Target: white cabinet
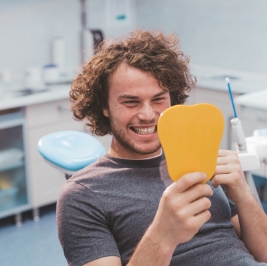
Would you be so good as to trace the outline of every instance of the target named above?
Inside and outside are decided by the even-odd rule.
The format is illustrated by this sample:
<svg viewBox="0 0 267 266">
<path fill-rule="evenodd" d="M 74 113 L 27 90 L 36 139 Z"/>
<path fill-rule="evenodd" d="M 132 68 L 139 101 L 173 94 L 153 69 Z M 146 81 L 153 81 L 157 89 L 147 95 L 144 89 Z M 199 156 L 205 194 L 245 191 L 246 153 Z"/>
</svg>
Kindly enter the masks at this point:
<svg viewBox="0 0 267 266">
<path fill-rule="evenodd" d="M 214 105 L 218 107 L 222 112 L 224 116 L 224 132 L 220 147 L 222 149 L 230 149 L 231 147 L 231 134 L 232 134 L 231 130 L 230 119 L 233 118 L 233 112 L 229 95 L 227 91 L 222 91 L 214 89 L 209 89 L 197 87 L 193 89 L 192 89 L 189 95 L 190 95 L 186 103 L 192 105 L 190 104 L 203 103 L 209 103 Z M 232 96 L 237 96 L 237 93 Z"/>
<path fill-rule="evenodd" d="M 16 215 L 16 221 L 18 226 L 20 223 L 20 213 L 31 208 L 28 195 L 29 195 L 29 187 L 26 173 L 27 159 L 25 155 L 25 121 L 23 111 L 20 107 L 19 108 L 0 111 L 0 218 L 12 215 Z"/>
<path fill-rule="evenodd" d="M 239 109 L 240 109 L 239 116 L 240 120 L 241 120 L 244 131 L 246 137 L 252 136 L 253 135 L 253 131 L 259 129 L 267 128 L 267 109 L 261 109 L 245 106 L 240 106 Z"/>
<path fill-rule="evenodd" d="M 25 113 L 26 119 L 27 145 L 28 167 L 28 178 L 30 189 L 30 199 L 32 207 L 37 208 L 52 203 L 56 201 L 62 186 L 66 181 L 64 173 L 57 170 L 47 164 L 38 152 L 37 147 L 38 140 L 45 135 L 56 131 L 65 130 L 83 130 L 83 123 L 76 121 L 72 118 L 72 114 L 69 109 L 70 101 L 66 99 L 26 107 Z"/>
<path fill-rule="evenodd" d="M 50 133 L 63 130 L 77 130 L 84 131 L 84 123 L 76 120 L 72 117 L 72 113 L 69 109 L 70 103 L 68 99 L 65 99 L 41 104 L 28 106 L 25 111 L 26 121 L 27 142 L 28 172 L 28 177 L 30 189 L 30 199 L 32 207 L 37 208 L 52 203 L 56 202 L 58 196 L 62 186 L 66 181 L 64 173 L 63 173 L 47 164 L 37 150 L 37 144 L 40 138 Z M 109 135 L 102 137 L 96 137 L 108 151 L 111 141 L 111 136 Z"/>
</svg>

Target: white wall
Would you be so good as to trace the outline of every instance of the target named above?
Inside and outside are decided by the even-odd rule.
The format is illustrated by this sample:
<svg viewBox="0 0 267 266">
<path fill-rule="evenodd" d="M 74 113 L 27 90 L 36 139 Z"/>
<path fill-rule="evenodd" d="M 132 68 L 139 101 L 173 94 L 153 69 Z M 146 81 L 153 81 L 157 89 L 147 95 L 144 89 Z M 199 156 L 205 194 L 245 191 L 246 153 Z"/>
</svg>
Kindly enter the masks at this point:
<svg viewBox="0 0 267 266">
<path fill-rule="evenodd" d="M 106 23 L 106 0 L 87 0 L 88 27 L 102 29 L 107 37 L 119 36 L 124 33 L 137 27 L 152 29 L 161 29 L 165 32 L 176 32 L 180 37 L 182 50 L 190 56 L 192 63 L 260 72 L 265 74 L 267 70 L 267 18 L 266 14 L 267 6 L 267 0 L 227 0 L 223 1 L 205 0 L 129 0 L 131 9 L 131 17 L 129 25 L 118 27 L 112 27 Z M 0 0 L 0 70 L 7 67 L 14 72 L 20 72 L 31 66 L 37 66 L 41 67 L 45 64 L 50 63 L 50 43 L 52 38 L 56 36 L 64 36 L 66 46 L 66 66 L 77 66 L 80 62 L 80 46 L 79 42 L 81 25 L 80 20 L 80 4 L 78 0 Z"/>
<path fill-rule="evenodd" d="M 41 67 L 48 63 L 51 63 L 50 49 L 51 41 L 55 36 L 63 36 L 65 40 L 66 62 L 66 66 L 74 66 L 79 65 L 81 57 L 80 54 L 80 32 L 81 28 L 80 11 L 80 4 L 79 0 L 0 0 L 0 69 L 9 68 L 13 74 L 22 73 L 25 68 L 34 66 Z M 135 0 L 129 0 L 131 13 L 129 23 L 125 26 L 120 26 L 115 29 L 106 24 L 106 9 L 105 0 L 87 0 L 87 10 L 88 14 L 87 23 L 87 27 L 102 29 L 107 37 L 117 36 L 135 27 Z"/>
<path fill-rule="evenodd" d="M 78 46 L 79 22 L 78 18 L 79 12 L 79 8 L 77 1 L 69 0 L 23 0 L 14 0 L 10 1 L 1 1 L 0 6 L 0 34 L 1 38 L 0 47 L 0 68 L 8 67 L 14 72 L 22 70 L 30 66 L 42 66 L 50 62 L 50 43 L 52 38 L 56 36 L 63 36 L 66 40 L 66 62 L 69 63 L 77 62 L 78 58 Z"/>
<path fill-rule="evenodd" d="M 267 73 L 267 15 L 266 17 L 267 4 L 267 0 L 227 0 L 223 1 L 205 0 L 138 0 L 137 20 L 141 28 L 156 28 L 164 30 L 166 32 L 175 32 L 179 35 L 181 42 L 182 50 L 190 56 L 192 63 L 231 68 L 256 72 Z"/>
</svg>

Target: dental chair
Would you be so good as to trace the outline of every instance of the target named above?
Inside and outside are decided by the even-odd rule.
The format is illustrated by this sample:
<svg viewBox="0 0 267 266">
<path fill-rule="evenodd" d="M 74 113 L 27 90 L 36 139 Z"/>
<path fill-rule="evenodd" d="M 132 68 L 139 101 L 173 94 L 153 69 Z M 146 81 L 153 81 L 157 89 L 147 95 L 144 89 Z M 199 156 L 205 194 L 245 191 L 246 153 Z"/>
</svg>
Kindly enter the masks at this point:
<svg viewBox="0 0 267 266">
<path fill-rule="evenodd" d="M 104 146 L 94 137 L 84 132 L 78 131 L 69 130 L 67 131 L 60 131 L 49 134 L 44 136 L 39 140 L 38 145 L 38 150 L 47 163 L 59 170 L 65 173 L 66 180 L 75 172 L 93 163 L 100 157 L 106 153 Z"/>
<path fill-rule="evenodd" d="M 76 131 L 68 130 L 70 131 L 60 131 L 49 134 L 44 136 L 39 140 L 38 145 L 38 150 L 47 163 L 66 174 L 65 175 L 66 179 L 69 179 L 73 173 L 93 163 L 100 157 L 106 153 L 104 146 L 94 137 L 84 132 Z M 261 206 L 261 202 L 253 179 L 250 171 L 245 171 L 246 180 L 259 203 Z"/>
</svg>

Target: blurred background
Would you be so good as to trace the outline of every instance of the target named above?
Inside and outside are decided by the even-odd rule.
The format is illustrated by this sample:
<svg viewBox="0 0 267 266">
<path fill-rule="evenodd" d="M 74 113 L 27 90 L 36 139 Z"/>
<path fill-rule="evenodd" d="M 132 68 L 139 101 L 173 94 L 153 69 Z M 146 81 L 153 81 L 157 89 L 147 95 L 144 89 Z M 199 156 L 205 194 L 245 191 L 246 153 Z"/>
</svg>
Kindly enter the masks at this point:
<svg viewBox="0 0 267 266">
<path fill-rule="evenodd" d="M 246 70 L 265 73 L 267 66 L 266 48 L 267 44 L 266 32 L 267 20 L 265 13 L 267 2 L 263 0 L 254 1 L 250 0 L 240 0 L 216 2 L 209 0 L 192 0 L 188 1 L 176 0 L 148 0 L 144 1 L 136 0 L 110 1 L 111 5 L 115 5 L 121 2 L 122 10 L 127 17 L 116 22 L 116 18 L 111 19 L 113 9 L 108 7 L 106 0 L 86 0 L 87 27 L 93 29 L 102 29 L 106 38 L 117 36 L 136 28 L 155 29 L 160 29 L 167 33 L 174 32 L 178 34 L 181 40 L 181 46 L 183 51 L 190 55 L 192 63 Z M 80 0 L 10 0 L 0 0 L 0 21 L 1 25 L 0 32 L 1 39 L 0 48 L 0 69 L 9 68 L 15 73 L 23 70 L 27 67 L 36 66 L 41 67 L 50 62 L 50 43 L 54 37 L 61 36 L 65 39 L 65 58 L 66 66 L 76 66 L 80 61 L 80 46 L 79 41 L 81 28 L 80 7 Z"/>
<path fill-rule="evenodd" d="M 74 121 L 69 110 L 68 94 L 71 82 L 79 70 L 82 63 L 93 55 L 95 46 L 103 39 L 119 37 L 137 28 L 152 30 L 158 29 L 166 33 L 174 32 L 179 36 L 181 49 L 185 54 L 189 55 L 192 72 L 198 79 L 195 89 L 191 91 L 188 104 L 207 102 L 217 105 L 223 112 L 225 119 L 225 130 L 221 148 L 234 149 L 230 123 L 233 113 L 224 78 L 230 76 L 232 83 L 233 94 L 237 101 L 237 109 L 243 124 L 246 137 L 251 136 L 255 129 L 267 128 L 267 73 L 267 38 L 266 34 L 267 22 L 266 10 L 267 4 L 266 0 L 229 0 L 223 1 L 201 0 L 64 0 L 0 0 L 0 264 L 4 266 L 17 265 L 67 265 L 57 238 L 55 219 L 55 210 L 58 194 L 65 181 L 64 174 L 46 164 L 39 154 L 36 147 L 39 139 L 46 134 L 60 130 L 84 130 L 83 124 Z M 266 167 L 253 172 L 254 178 L 263 206 L 267 207 Z M 99 139 L 107 150 L 110 143 L 110 135 Z M 249 95 L 248 99 L 242 96 Z"/>
</svg>

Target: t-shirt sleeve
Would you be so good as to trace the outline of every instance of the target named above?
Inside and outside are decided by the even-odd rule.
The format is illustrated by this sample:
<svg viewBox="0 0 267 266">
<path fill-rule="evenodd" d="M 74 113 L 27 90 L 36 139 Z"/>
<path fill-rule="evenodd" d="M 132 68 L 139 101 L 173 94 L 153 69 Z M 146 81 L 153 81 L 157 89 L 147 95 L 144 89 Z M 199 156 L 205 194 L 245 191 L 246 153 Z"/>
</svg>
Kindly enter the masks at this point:
<svg viewBox="0 0 267 266">
<path fill-rule="evenodd" d="M 117 245 L 110 228 L 106 213 L 99 199 L 95 196 L 91 190 L 78 183 L 72 182 L 67 182 L 62 189 L 57 205 L 57 223 L 59 239 L 63 249 L 64 253 L 69 265 L 81 265 L 100 258 L 110 256 L 120 256 Z"/>
<path fill-rule="evenodd" d="M 234 202 L 228 198 L 229 203 L 231 212 L 231 217 L 235 216 L 236 214 L 237 216 L 237 210 L 236 206 Z"/>
</svg>

